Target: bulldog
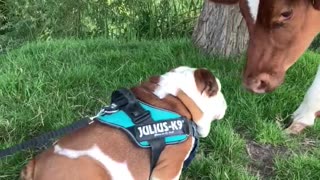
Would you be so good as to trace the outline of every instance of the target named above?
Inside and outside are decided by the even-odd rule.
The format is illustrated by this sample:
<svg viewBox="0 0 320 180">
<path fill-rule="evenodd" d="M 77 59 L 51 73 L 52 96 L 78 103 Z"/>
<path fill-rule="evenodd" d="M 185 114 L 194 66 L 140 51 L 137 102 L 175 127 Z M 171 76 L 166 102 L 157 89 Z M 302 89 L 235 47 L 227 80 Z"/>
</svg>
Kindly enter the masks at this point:
<svg viewBox="0 0 320 180">
<path fill-rule="evenodd" d="M 159 180 L 179 179 L 185 162 L 189 157 L 195 146 L 196 138 L 191 135 L 186 136 L 186 139 L 178 143 L 168 144 L 164 146 L 154 164 L 154 166 L 151 165 L 152 153 L 150 148 L 142 148 L 122 129 L 111 126 L 94 120 L 94 116 L 91 124 L 62 137 L 57 142 L 47 149 L 30 160 L 26 166 L 21 172 L 20 179 L 27 180 L 108 180 L 114 179 L 127 180 L 135 179 L 139 180 L 148 179 Z M 163 112 L 157 114 L 164 115 L 167 113 L 173 113 L 185 118 L 176 122 L 171 122 L 171 128 L 178 130 L 182 127 L 181 123 L 187 120 L 195 124 L 195 130 L 199 137 L 205 137 L 209 134 L 211 122 L 215 120 L 219 120 L 224 117 L 227 106 L 225 99 L 221 91 L 221 85 L 219 79 L 214 76 L 209 70 L 202 68 L 193 68 L 185 66 L 181 66 L 162 75 L 153 77 L 137 86 L 129 88 L 139 102 L 151 107 L 156 108 Z M 142 128 L 138 127 L 135 132 L 141 136 L 143 132 L 149 134 L 163 132 L 170 128 L 170 122 L 166 123 L 146 126 Z M 120 118 L 116 121 L 123 122 Z"/>
</svg>

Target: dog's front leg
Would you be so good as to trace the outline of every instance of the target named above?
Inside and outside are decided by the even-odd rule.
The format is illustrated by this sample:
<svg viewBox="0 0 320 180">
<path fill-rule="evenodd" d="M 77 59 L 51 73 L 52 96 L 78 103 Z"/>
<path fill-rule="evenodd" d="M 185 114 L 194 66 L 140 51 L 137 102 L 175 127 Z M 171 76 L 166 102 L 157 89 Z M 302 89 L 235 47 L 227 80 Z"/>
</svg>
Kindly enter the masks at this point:
<svg viewBox="0 0 320 180">
<path fill-rule="evenodd" d="M 297 134 L 301 132 L 305 127 L 313 125 L 316 117 L 320 115 L 320 67 L 319 65 L 318 71 L 316 77 L 311 86 L 308 90 L 305 96 L 303 101 L 298 108 L 293 114 L 293 123 L 287 128 L 287 132 L 291 134 Z"/>
</svg>

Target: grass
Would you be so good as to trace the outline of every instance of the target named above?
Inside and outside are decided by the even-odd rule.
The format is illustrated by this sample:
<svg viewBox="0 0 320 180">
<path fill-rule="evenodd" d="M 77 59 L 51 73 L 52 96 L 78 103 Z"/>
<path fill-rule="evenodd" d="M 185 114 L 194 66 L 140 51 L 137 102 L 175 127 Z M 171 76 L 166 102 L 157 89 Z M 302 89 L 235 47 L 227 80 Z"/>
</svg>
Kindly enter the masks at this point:
<svg viewBox="0 0 320 180">
<path fill-rule="evenodd" d="M 199 53 L 188 40 L 148 41 L 141 41 L 120 42 L 101 39 L 77 41 L 73 40 L 63 40 L 28 44 L 7 54 L 0 56 L 0 148 L 2 149 L 39 135 L 48 131 L 60 128 L 84 116 L 93 115 L 103 106 L 109 103 L 111 92 L 120 87 L 130 87 L 146 79 L 152 75 L 161 74 L 175 67 L 182 65 L 210 68 L 215 75 L 220 79 L 228 106 L 227 112 L 224 120 L 213 123 L 209 137 L 201 140 L 199 152 L 188 170 L 183 173 L 183 179 L 259 179 L 263 178 L 280 179 L 320 179 L 320 124 L 307 129 L 303 134 L 296 136 L 288 136 L 282 131 L 282 127 L 289 118 L 291 113 L 297 108 L 314 77 L 318 64 L 319 54 L 309 51 L 289 70 L 284 84 L 274 92 L 266 95 L 254 95 L 244 90 L 241 85 L 241 74 L 244 57 L 234 57 L 234 61 L 227 61 L 223 58 L 217 57 L 207 57 Z M 0 160 L 0 179 L 17 179 L 20 170 L 35 152 L 20 152 L 13 156 Z M 248 155 L 247 149 L 255 142 L 260 149 L 257 158 Z M 263 160 L 262 156 L 270 154 L 266 157 L 274 160 L 268 163 Z"/>
</svg>

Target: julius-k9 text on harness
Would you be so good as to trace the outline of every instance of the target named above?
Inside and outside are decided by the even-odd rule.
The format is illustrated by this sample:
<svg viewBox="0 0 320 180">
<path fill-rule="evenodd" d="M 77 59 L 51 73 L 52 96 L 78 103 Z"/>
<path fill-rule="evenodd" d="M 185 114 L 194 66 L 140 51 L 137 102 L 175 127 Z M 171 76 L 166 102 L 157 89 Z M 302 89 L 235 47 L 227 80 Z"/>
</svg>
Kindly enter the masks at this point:
<svg viewBox="0 0 320 180">
<path fill-rule="evenodd" d="M 154 168 L 162 151 L 166 145 L 177 144 L 185 141 L 189 136 L 193 136 L 195 139 L 195 143 L 188 159 L 185 160 L 183 169 L 188 167 L 195 155 L 198 144 L 198 135 L 196 125 L 193 121 L 187 119 L 174 112 L 169 111 L 157 108 L 137 100 L 131 91 L 127 89 L 121 88 L 121 89 L 114 91 L 111 98 L 111 105 L 102 109 L 95 119 L 104 124 L 123 130 L 133 141 L 137 145 L 142 148 L 151 148 L 151 170 Z"/>
</svg>

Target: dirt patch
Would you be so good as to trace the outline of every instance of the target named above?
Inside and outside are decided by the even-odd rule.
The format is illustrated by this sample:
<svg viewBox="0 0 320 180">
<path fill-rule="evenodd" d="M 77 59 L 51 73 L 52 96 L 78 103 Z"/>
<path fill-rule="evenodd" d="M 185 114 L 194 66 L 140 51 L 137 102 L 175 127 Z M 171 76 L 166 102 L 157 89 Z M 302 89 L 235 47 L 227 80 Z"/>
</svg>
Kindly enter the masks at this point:
<svg viewBox="0 0 320 180">
<path fill-rule="evenodd" d="M 274 163 L 274 156 L 277 155 L 284 155 L 288 154 L 286 148 L 280 147 L 274 147 L 270 145 L 261 145 L 253 141 L 248 141 L 246 144 L 246 149 L 248 154 L 251 159 L 251 161 L 249 165 L 249 170 L 253 173 L 260 177 L 262 179 L 267 179 L 275 175 L 274 168 L 273 169 Z"/>
</svg>

